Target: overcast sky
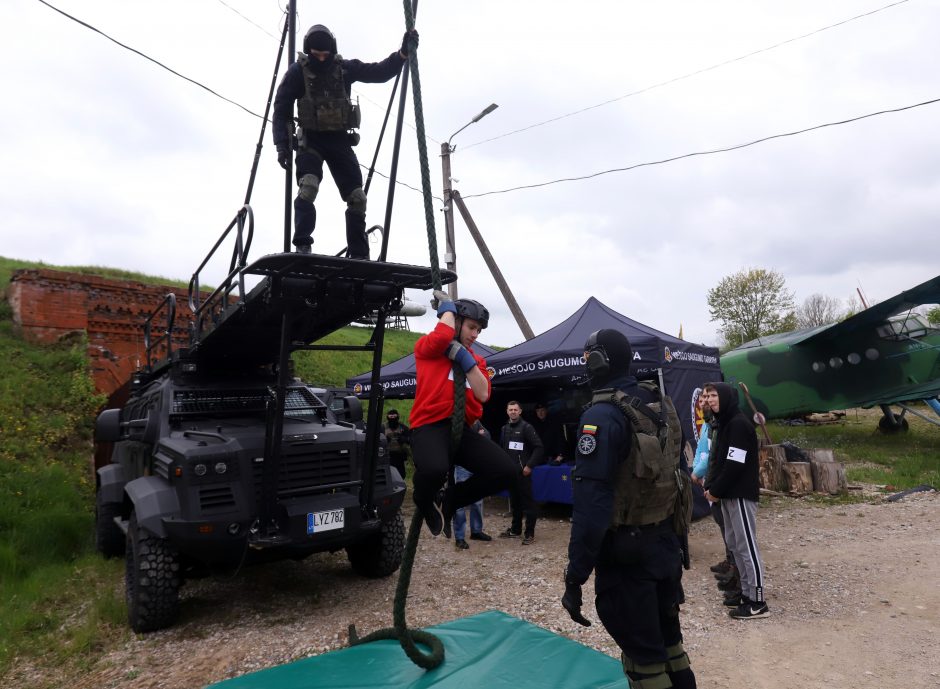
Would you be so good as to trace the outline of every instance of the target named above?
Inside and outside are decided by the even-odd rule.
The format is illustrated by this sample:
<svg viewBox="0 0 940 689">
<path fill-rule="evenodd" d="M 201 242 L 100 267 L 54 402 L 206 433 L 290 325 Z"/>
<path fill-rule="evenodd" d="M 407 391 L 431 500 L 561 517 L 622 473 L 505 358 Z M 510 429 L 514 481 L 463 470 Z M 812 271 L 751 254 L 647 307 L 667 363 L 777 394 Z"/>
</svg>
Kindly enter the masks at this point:
<svg viewBox="0 0 940 689">
<path fill-rule="evenodd" d="M 452 176 L 535 333 L 557 324 L 592 296 L 633 319 L 692 341 L 717 345 L 717 323 L 709 321 L 705 293 L 723 277 L 753 266 L 782 272 L 798 303 L 815 292 L 848 301 L 860 286 L 869 302 L 884 299 L 940 274 L 940 102 L 770 141 L 747 148 L 505 193 L 486 193 L 592 174 L 720 148 L 940 98 L 940 1 L 908 0 L 886 8 L 889 0 L 605 1 L 551 3 L 540 0 L 423 1 L 418 7 L 421 87 L 441 265 L 444 248 L 440 144 L 492 101 L 500 108 L 453 138 Z M 63 265 L 102 265 L 187 280 L 243 202 L 262 120 L 32 0 L 4 0 L 0 7 L 0 56 L 3 102 L 0 112 L 0 255 Z M 282 24 L 284 0 L 48 0 L 51 4 L 256 113 L 263 114 Z M 317 22 L 332 28 L 343 56 L 377 62 L 398 47 L 405 24 L 402 2 L 366 0 L 327 3 L 298 0 L 300 34 Z M 509 347 L 523 338 L 458 213 L 456 237 L 460 295 L 479 299 L 492 313 L 486 343 Z M 284 181 L 267 129 L 252 201 L 256 224 L 250 259 L 282 250 Z M 390 261 L 429 265 L 422 195 L 399 184 L 390 231 Z M 345 244 L 342 203 L 330 178 L 321 185 L 314 252 L 335 253 Z M 370 164 L 392 83 L 354 86 L 364 112 L 359 161 Z M 410 89 L 398 180 L 421 189 Z M 376 176 L 370 191 L 368 224 L 383 223 L 388 183 Z M 202 281 L 217 283 L 227 265 L 212 263 Z M 389 173 L 390 137 L 379 156 L 379 172 Z M 433 322 L 428 315 L 412 328 L 427 331 Z M 425 303 L 429 295 L 410 291 L 409 298 Z"/>
</svg>

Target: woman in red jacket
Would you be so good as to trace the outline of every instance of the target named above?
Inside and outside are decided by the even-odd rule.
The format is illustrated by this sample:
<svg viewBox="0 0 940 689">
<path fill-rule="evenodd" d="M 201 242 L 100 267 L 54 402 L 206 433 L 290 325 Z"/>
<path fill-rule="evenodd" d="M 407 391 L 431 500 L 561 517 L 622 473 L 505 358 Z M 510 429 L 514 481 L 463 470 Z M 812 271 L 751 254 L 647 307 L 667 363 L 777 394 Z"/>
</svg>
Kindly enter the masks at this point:
<svg viewBox="0 0 940 689">
<path fill-rule="evenodd" d="M 421 511 L 432 534 L 437 535 L 444 531 L 449 538 L 450 522 L 455 510 L 502 490 L 515 480 L 516 467 L 498 445 L 468 428 L 482 416 L 482 405 L 491 395 L 485 360 L 472 352 L 472 346 L 488 322 L 488 311 L 475 300 L 442 301 L 438 308 L 439 321 L 434 330 L 417 341 L 415 347 L 417 381 L 415 401 L 409 417 L 412 433 L 412 448 L 415 471 L 413 479 L 413 500 Z M 454 457 L 450 457 L 451 419 L 454 408 L 454 366 L 458 366 L 466 373 L 465 396 L 465 428 Z M 450 472 L 453 461 L 472 472 L 472 477 L 439 493 Z"/>
</svg>

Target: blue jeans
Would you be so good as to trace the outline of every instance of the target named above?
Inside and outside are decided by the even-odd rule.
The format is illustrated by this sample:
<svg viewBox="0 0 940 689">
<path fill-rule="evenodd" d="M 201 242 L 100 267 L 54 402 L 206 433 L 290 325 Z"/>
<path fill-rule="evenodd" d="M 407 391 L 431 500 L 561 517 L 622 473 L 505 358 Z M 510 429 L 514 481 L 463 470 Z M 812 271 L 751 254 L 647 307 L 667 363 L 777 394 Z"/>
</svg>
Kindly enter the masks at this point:
<svg viewBox="0 0 940 689">
<path fill-rule="evenodd" d="M 457 509 L 454 514 L 453 521 L 454 536 L 455 540 L 465 540 L 466 515 L 468 511 L 470 515 L 470 528 L 471 534 L 477 534 L 483 532 L 483 516 L 482 511 L 483 501 L 480 500 L 465 507 Z M 455 468 L 455 482 L 459 483 L 469 478 L 473 474 L 461 466 L 457 465 Z"/>
</svg>

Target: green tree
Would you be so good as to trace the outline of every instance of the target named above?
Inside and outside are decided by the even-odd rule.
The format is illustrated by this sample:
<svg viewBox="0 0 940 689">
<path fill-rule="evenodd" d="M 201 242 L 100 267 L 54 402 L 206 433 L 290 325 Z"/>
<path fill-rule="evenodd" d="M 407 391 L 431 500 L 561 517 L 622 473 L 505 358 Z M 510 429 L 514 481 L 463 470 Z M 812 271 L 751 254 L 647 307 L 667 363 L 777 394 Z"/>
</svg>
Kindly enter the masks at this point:
<svg viewBox="0 0 940 689">
<path fill-rule="evenodd" d="M 711 320 L 721 322 L 720 332 L 727 343 L 736 345 L 766 335 L 791 330 L 797 328 L 797 320 L 792 293 L 786 289 L 785 279 L 780 273 L 763 269 L 747 269 L 726 277 L 715 287 L 708 291 L 707 298 Z"/>
<path fill-rule="evenodd" d="M 927 315 L 928 322 L 932 325 L 940 327 L 940 306 L 936 306 L 928 310 Z"/>
</svg>

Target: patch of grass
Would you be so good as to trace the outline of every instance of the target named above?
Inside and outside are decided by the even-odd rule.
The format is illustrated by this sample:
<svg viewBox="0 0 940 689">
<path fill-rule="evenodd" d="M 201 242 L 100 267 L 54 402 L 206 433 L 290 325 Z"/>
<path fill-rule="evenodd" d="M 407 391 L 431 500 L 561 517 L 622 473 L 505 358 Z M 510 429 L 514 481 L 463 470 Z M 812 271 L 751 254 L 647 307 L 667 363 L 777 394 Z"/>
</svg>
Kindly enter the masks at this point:
<svg viewBox="0 0 940 689">
<path fill-rule="evenodd" d="M 5 667 L 12 655 L 25 650 L 32 654 L 45 647 L 53 654 L 69 647 L 71 635 L 61 636 L 70 606 L 61 606 L 62 597 L 88 601 L 89 582 L 71 582 L 77 564 L 92 551 L 93 517 L 93 483 L 90 464 L 92 424 L 95 412 L 103 400 L 95 394 L 85 357 L 86 343 L 77 339 L 46 347 L 33 346 L 14 337 L 8 309 L 1 310 L 0 316 L 0 533 L 4 534 L 0 547 L 0 671 Z"/>
<path fill-rule="evenodd" d="M 115 587 L 114 582 L 121 580 L 122 562 L 118 560 L 105 561 L 92 552 L 90 541 L 85 549 L 86 554 L 70 561 L 43 565 L 14 581 L 3 580 L 0 586 L 3 608 L 0 618 L 0 677 L 13 656 L 46 657 L 45 664 L 81 667 L 88 663 L 113 640 L 129 636 L 123 592 Z"/>
<path fill-rule="evenodd" d="M 58 266 L 46 264 L 41 261 L 27 261 L 0 257 L 0 283 L 4 288 L 8 283 L 13 272 L 20 269 L 54 269 L 86 275 L 92 275 L 121 280 L 135 281 L 150 285 L 169 285 L 184 288 L 188 287 L 188 280 L 179 280 L 150 275 L 119 269 L 97 266 Z"/>
<path fill-rule="evenodd" d="M 850 410 L 841 423 L 816 426 L 788 426 L 773 423 L 769 429 L 775 443 L 790 442 L 802 448 L 833 448 L 836 460 L 845 463 L 848 481 L 890 486 L 889 490 L 901 490 L 925 484 L 940 488 L 940 427 L 913 415 L 906 415 L 910 428 L 908 432 L 889 434 L 878 431 L 878 421 L 881 416 L 880 410 Z M 933 412 L 921 403 L 917 410 L 929 414 Z"/>
<path fill-rule="evenodd" d="M 345 387 L 347 379 L 371 370 L 373 353 L 368 351 L 300 351 L 293 355 L 297 375 L 308 382 L 327 387 Z M 387 330 L 384 339 L 382 365 L 390 363 L 413 352 L 415 343 L 423 334 L 399 330 Z M 372 328 L 365 327 L 347 326 L 323 338 L 319 343 L 335 345 L 363 345 L 367 343 L 372 333 Z M 403 420 L 407 420 L 414 400 L 394 399 L 386 399 L 383 406 L 382 417 L 391 408 L 398 410 Z M 364 400 L 364 414 L 367 413 L 368 403 Z"/>
</svg>

